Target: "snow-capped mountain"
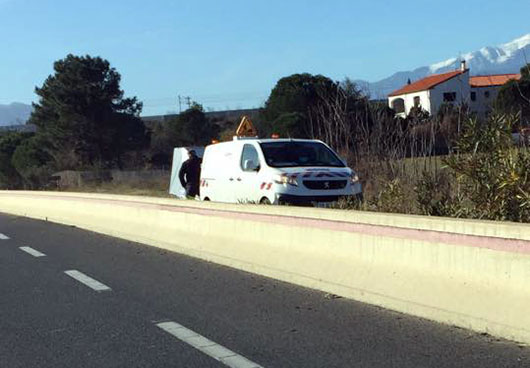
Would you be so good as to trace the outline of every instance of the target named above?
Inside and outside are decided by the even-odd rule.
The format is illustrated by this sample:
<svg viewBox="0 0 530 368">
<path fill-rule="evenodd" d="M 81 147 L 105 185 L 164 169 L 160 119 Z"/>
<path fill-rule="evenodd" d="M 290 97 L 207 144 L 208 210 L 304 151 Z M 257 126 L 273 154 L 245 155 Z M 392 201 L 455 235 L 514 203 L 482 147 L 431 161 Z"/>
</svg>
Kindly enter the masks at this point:
<svg viewBox="0 0 530 368">
<path fill-rule="evenodd" d="M 459 58 L 453 58 L 427 66 L 421 67 L 411 71 L 398 72 L 389 77 L 377 82 L 371 83 L 363 81 L 357 81 L 361 87 L 363 87 L 369 91 L 372 98 L 379 99 L 383 99 L 391 92 L 404 86 L 409 79 L 413 82 L 431 74 L 438 74 L 457 69 L 459 68 L 461 60 L 465 60 L 469 69 L 471 75 L 502 74 L 505 73 L 518 73 L 521 67 L 530 62 L 530 33 L 507 43 L 494 47 L 485 47 L 477 51 L 464 54 Z"/>
<path fill-rule="evenodd" d="M 12 104 L 4 105 L 0 104 L 0 126 L 18 125 L 25 124 L 29 117 L 32 111 L 32 106 L 20 103 L 10 103 Z"/>
</svg>

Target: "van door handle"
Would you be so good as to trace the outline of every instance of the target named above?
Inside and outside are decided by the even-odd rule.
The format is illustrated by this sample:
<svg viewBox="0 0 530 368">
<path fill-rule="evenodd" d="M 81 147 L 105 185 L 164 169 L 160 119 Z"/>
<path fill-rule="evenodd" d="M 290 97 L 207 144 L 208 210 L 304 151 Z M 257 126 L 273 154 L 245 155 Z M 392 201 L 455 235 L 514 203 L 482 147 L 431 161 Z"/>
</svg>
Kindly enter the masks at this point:
<svg viewBox="0 0 530 368">
<path fill-rule="evenodd" d="M 237 178 L 237 181 L 241 181 L 242 179 L 241 178 Z"/>
<path fill-rule="evenodd" d="M 235 179 L 233 178 L 229 178 L 230 181 L 233 181 Z"/>
</svg>

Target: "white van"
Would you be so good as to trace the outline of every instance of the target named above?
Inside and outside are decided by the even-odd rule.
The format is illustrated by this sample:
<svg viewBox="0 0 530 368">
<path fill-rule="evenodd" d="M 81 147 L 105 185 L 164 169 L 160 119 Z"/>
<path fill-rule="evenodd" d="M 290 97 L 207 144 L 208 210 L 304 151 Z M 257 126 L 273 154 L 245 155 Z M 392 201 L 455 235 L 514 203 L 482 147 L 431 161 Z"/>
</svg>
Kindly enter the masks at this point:
<svg viewBox="0 0 530 368">
<path fill-rule="evenodd" d="M 263 139 L 234 137 L 233 141 L 214 144 L 206 147 L 203 158 L 200 187 L 200 200 L 239 203 L 269 203 L 273 204 L 288 203 L 299 204 L 317 202 L 331 202 L 343 197 L 355 196 L 360 197 L 362 192 L 358 176 L 352 169 L 348 168 L 341 158 L 326 144 L 318 140 L 294 139 Z"/>
</svg>

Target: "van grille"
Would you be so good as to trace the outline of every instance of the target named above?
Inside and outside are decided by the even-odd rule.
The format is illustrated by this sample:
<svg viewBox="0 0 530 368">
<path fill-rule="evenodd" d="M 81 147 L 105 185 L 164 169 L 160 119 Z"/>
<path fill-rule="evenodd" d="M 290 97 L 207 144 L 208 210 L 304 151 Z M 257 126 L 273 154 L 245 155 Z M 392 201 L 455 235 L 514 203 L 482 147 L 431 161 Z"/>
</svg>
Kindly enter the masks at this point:
<svg viewBox="0 0 530 368">
<path fill-rule="evenodd" d="M 304 186 L 308 188 L 308 189 L 317 190 L 331 190 L 342 189 L 346 187 L 347 181 L 345 180 L 328 180 L 330 181 L 322 180 L 307 180 L 303 181 Z"/>
</svg>

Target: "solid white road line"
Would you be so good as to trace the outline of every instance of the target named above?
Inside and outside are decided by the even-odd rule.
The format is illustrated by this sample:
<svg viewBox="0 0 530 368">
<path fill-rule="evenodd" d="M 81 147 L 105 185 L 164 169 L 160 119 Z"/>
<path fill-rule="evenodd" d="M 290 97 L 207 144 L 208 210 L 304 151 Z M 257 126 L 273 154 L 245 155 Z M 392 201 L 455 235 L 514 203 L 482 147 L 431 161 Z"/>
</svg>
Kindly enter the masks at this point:
<svg viewBox="0 0 530 368">
<path fill-rule="evenodd" d="M 46 255 L 30 247 L 25 246 L 23 247 L 19 247 L 19 249 L 35 257 L 42 257 L 46 256 Z"/>
<path fill-rule="evenodd" d="M 11 239 L 7 236 L 1 233 L 0 234 L 0 240 L 8 240 Z"/>
<path fill-rule="evenodd" d="M 111 290 L 111 288 L 88 276 L 76 270 L 67 270 L 69 271 L 65 271 L 65 273 L 76 280 L 97 291 L 104 291 Z"/>
<path fill-rule="evenodd" d="M 155 325 L 182 341 L 188 344 L 202 352 L 230 367 L 235 368 L 263 368 L 263 367 L 228 349 L 175 322 L 162 322 Z"/>
</svg>

